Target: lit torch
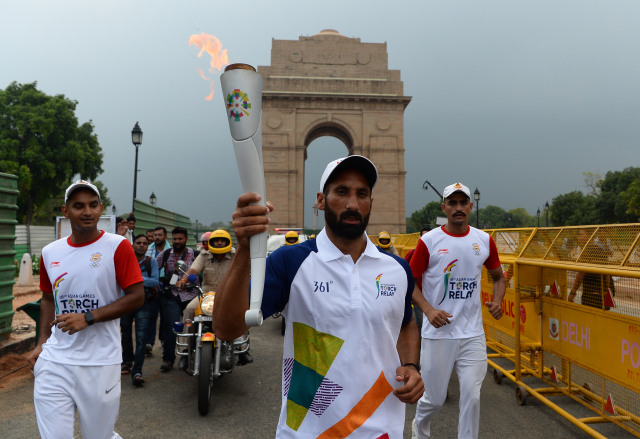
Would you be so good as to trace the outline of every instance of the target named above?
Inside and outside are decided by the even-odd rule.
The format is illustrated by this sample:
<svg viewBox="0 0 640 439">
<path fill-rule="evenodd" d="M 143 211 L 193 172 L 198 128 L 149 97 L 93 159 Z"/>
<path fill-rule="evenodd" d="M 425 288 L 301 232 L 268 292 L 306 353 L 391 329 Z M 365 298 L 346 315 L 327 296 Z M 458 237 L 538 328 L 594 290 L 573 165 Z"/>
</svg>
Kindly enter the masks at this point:
<svg viewBox="0 0 640 439">
<path fill-rule="evenodd" d="M 266 206 L 265 184 L 262 154 L 262 146 L 261 111 L 263 78 L 252 66 L 245 64 L 233 64 L 226 67 L 224 72 L 221 76 L 221 85 L 237 162 L 244 192 L 252 192 L 260 194 L 262 198 L 257 204 Z M 267 231 L 250 237 L 251 278 L 250 307 L 245 314 L 245 323 L 249 326 L 261 326 L 263 319 L 261 305 L 265 280 Z"/>
</svg>

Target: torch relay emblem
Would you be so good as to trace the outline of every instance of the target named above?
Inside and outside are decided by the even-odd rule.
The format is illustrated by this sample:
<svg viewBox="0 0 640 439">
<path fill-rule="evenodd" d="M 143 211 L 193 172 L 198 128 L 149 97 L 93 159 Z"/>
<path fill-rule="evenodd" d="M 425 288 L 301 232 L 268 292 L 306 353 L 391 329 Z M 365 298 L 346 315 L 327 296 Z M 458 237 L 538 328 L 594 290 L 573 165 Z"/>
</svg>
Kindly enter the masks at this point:
<svg viewBox="0 0 640 439">
<path fill-rule="evenodd" d="M 251 104 L 248 95 L 239 89 L 235 89 L 227 95 L 226 102 L 226 108 L 229 113 L 229 117 L 237 122 L 239 122 L 243 116 L 249 116 L 250 114 L 247 110 L 251 109 Z"/>
</svg>

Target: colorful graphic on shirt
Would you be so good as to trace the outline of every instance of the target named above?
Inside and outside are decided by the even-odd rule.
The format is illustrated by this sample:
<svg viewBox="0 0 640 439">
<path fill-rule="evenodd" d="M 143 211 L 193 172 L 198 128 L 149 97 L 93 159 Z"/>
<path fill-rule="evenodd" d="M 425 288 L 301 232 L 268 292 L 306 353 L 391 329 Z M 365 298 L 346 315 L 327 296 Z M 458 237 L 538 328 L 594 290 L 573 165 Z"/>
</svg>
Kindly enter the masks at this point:
<svg viewBox="0 0 640 439">
<path fill-rule="evenodd" d="M 376 300 L 381 296 L 379 295 L 392 297 L 396 294 L 397 288 L 395 284 L 385 284 L 381 283 L 381 279 L 383 275 L 381 272 L 376 278 L 376 285 L 378 293 Z"/>
<path fill-rule="evenodd" d="M 442 298 L 438 304 L 439 305 L 443 302 L 447 295 L 448 289 L 448 283 L 451 273 L 452 268 L 455 266 L 458 259 L 455 259 L 447 265 L 443 271 L 444 275 L 444 293 Z"/>
<path fill-rule="evenodd" d="M 474 242 L 472 245 L 473 251 L 476 256 L 480 255 L 480 246 L 476 243 Z"/>
<path fill-rule="evenodd" d="M 322 333 L 307 325 L 293 321 L 294 358 L 285 358 L 283 366 L 283 389 L 287 397 L 287 413 L 286 424 L 296 432 L 309 411 L 320 417 L 328 407 L 343 390 L 342 386 L 326 378 L 328 371 L 343 345 L 344 340 L 326 333 Z"/>
<path fill-rule="evenodd" d="M 345 438 L 347 437 L 366 422 L 373 414 L 392 391 L 393 389 L 387 380 L 382 371 L 373 385 L 344 418 L 323 432 L 317 439 L 322 439 Z M 377 439 L 388 437 L 387 433 Z"/>
<path fill-rule="evenodd" d="M 58 293 L 58 288 L 60 284 L 64 279 L 64 276 L 68 274 L 68 272 L 66 272 L 57 277 L 53 283 L 53 288 L 54 292 L 53 295 L 55 306 L 55 315 L 59 314 L 59 308 L 57 299 Z"/>
<path fill-rule="evenodd" d="M 250 114 L 247 110 L 251 108 L 248 95 L 239 89 L 234 89 L 233 92 L 229 93 L 226 100 L 227 102 L 226 107 L 229 112 L 229 117 L 233 119 L 237 122 L 240 121 L 243 116 L 249 116 Z"/>
</svg>

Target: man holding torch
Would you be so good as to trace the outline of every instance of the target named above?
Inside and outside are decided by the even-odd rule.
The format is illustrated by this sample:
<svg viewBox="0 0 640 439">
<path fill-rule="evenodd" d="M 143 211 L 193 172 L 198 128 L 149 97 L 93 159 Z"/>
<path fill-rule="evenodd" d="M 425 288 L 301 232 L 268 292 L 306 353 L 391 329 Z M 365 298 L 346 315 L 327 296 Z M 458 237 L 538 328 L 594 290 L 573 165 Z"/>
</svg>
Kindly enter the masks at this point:
<svg viewBox="0 0 640 439">
<path fill-rule="evenodd" d="M 350 156 L 330 162 L 324 171 L 317 196 L 317 207 L 325 212 L 325 227 L 315 239 L 292 246 L 283 246 L 270 255 L 267 261 L 261 311 L 265 318 L 278 311 L 284 315 L 287 323 L 283 359 L 283 401 L 276 436 L 280 438 L 306 437 L 401 438 L 404 425 L 405 403 L 416 403 L 424 389 L 418 368 L 419 337 L 411 310 L 411 301 L 414 283 L 410 269 L 404 260 L 377 250 L 365 233 L 372 207 L 372 191 L 377 179 L 377 169 L 371 161 L 361 156 Z M 216 335 L 224 340 L 232 340 L 246 332 L 245 313 L 249 308 L 250 268 L 250 237 L 268 230 L 270 205 L 260 205 L 261 196 L 255 193 L 245 193 L 239 197 L 233 217 L 233 225 L 238 244 L 236 255 L 217 292 L 213 321 Z"/>
</svg>

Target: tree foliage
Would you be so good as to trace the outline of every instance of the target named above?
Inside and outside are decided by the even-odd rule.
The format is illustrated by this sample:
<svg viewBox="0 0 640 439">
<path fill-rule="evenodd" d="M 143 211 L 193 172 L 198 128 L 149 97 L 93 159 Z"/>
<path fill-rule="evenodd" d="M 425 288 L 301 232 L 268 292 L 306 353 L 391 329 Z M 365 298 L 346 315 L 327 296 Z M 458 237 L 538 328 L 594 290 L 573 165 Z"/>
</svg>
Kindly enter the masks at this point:
<svg viewBox="0 0 640 439">
<path fill-rule="evenodd" d="M 425 226 L 434 227 L 437 216 L 447 216 L 442 211 L 440 201 L 432 201 L 419 210 L 414 212 L 408 219 L 408 231 L 419 231 Z"/>
<path fill-rule="evenodd" d="M 27 224 L 32 224 L 35 209 L 41 208 L 52 198 L 59 197 L 75 175 L 80 175 L 82 179 L 94 180 L 102 171 L 102 153 L 91 121 L 79 125 L 75 113 L 77 102 L 69 99 L 62 95 L 50 96 L 37 89 L 37 83 L 21 84 L 13 82 L 4 90 L 0 90 L 0 171 L 17 175 L 19 180 L 18 217 Z"/>
<path fill-rule="evenodd" d="M 633 214 L 623 194 L 632 184 L 636 180 L 640 178 L 640 168 L 630 167 L 620 171 L 608 171 L 599 185 L 600 189 L 600 193 L 595 202 L 595 206 L 598 224 L 627 223 L 638 221 L 637 215 Z"/>
<path fill-rule="evenodd" d="M 551 223 L 555 226 L 567 226 L 591 224 L 596 224 L 596 213 L 594 208 L 596 197 L 589 195 L 585 195 L 579 191 L 573 191 L 566 194 L 562 194 L 553 198 L 550 213 Z"/>
<path fill-rule="evenodd" d="M 626 190 L 621 193 L 622 198 L 625 202 L 628 208 L 627 213 L 635 217 L 634 223 L 636 221 L 640 221 L 640 178 L 636 178 L 627 188 Z"/>
</svg>

